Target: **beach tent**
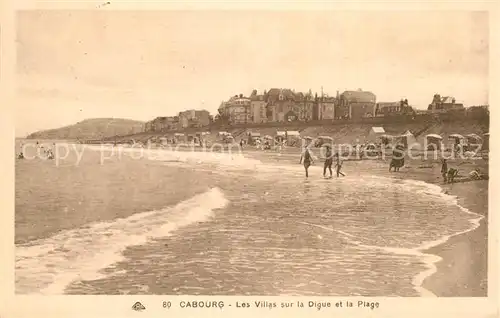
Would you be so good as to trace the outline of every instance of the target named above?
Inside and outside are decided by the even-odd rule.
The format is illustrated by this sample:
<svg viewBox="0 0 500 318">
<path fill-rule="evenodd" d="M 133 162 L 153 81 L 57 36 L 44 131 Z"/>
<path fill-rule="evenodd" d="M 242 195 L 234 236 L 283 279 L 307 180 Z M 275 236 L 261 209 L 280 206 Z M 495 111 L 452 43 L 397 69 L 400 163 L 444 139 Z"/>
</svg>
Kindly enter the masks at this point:
<svg viewBox="0 0 500 318">
<path fill-rule="evenodd" d="M 174 134 L 174 138 L 177 142 L 181 141 L 185 141 L 186 139 L 186 138 L 185 134 L 181 133 L 176 133 Z"/>
<path fill-rule="evenodd" d="M 416 145 L 417 143 L 417 141 L 415 137 L 411 132 L 412 131 L 407 130 L 405 133 L 400 136 L 399 135 L 398 142 L 400 142 L 406 148 L 410 147 L 408 146 L 411 145 Z"/>
<path fill-rule="evenodd" d="M 285 140 L 286 136 L 286 131 L 278 131 L 277 130 L 276 135 L 275 139 L 278 141 L 282 141 Z"/>
<path fill-rule="evenodd" d="M 379 136 L 379 139 L 382 144 L 386 145 L 394 143 L 394 141 L 395 137 L 391 135 L 385 134 L 383 134 Z"/>
<path fill-rule="evenodd" d="M 440 135 L 434 134 L 427 134 L 425 139 L 427 147 L 427 150 L 439 150 L 441 149 L 442 139 L 443 139 Z"/>
<path fill-rule="evenodd" d="M 465 141 L 466 140 L 465 137 L 459 134 L 452 134 L 448 136 L 449 141 L 450 140 L 453 140 L 455 144 L 463 144 Z"/>
<path fill-rule="evenodd" d="M 256 141 L 260 139 L 261 134 L 257 132 L 248 132 L 248 144 L 253 145 L 251 144 L 255 144 Z"/>
<path fill-rule="evenodd" d="M 234 137 L 230 134 L 223 136 L 223 141 L 227 143 L 233 143 L 234 141 Z"/>
<path fill-rule="evenodd" d="M 166 137 L 161 137 L 157 140 L 159 140 L 159 143 L 164 145 L 168 143 L 168 138 Z M 150 141 L 152 140 L 147 140 Z"/>
<path fill-rule="evenodd" d="M 299 131 L 288 131 L 287 130 L 286 135 L 288 141 L 297 140 L 301 138 L 300 133 Z"/>
<path fill-rule="evenodd" d="M 489 151 L 489 133 L 485 133 L 483 136 L 483 139 L 482 150 L 486 150 Z"/>
<path fill-rule="evenodd" d="M 469 144 L 481 144 L 482 140 L 482 138 L 478 135 L 473 133 L 465 136 Z"/>
<path fill-rule="evenodd" d="M 380 141 L 381 136 L 386 135 L 386 133 L 383 127 L 372 127 L 366 139 L 366 141 L 371 142 L 375 142 Z"/>
<path fill-rule="evenodd" d="M 286 137 L 288 145 L 292 146 L 297 144 L 301 139 L 300 132 L 298 131 L 287 131 L 286 133 Z"/>
<path fill-rule="evenodd" d="M 299 131 L 287 131 L 287 135 L 289 136 L 300 137 L 300 135 Z"/>
<path fill-rule="evenodd" d="M 217 139 L 219 140 L 226 141 L 227 138 L 231 136 L 232 138 L 232 136 L 229 132 L 223 131 L 219 131 L 217 135 Z"/>
</svg>

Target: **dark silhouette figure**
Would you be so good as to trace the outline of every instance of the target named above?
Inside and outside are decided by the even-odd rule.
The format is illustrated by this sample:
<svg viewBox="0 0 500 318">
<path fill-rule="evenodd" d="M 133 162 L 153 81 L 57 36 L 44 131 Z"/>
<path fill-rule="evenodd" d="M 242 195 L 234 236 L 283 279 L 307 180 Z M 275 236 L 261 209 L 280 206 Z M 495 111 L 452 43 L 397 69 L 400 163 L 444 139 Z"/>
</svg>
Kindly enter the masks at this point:
<svg viewBox="0 0 500 318">
<path fill-rule="evenodd" d="M 331 149 L 329 145 L 327 145 L 326 148 L 326 158 L 324 164 L 323 176 L 326 177 L 326 172 L 328 168 L 330 175 L 330 179 L 332 176 L 332 172 L 333 158 Z"/>
<path fill-rule="evenodd" d="M 447 176 L 448 170 L 447 161 L 446 159 L 442 159 L 442 163 L 441 172 L 443 178 L 443 182 L 447 183 Z"/>
<path fill-rule="evenodd" d="M 306 147 L 302 155 L 299 163 L 303 163 L 305 169 L 306 177 L 307 179 L 308 177 L 308 169 L 313 162 L 312 157 L 310 153 L 308 148 Z"/>
</svg>

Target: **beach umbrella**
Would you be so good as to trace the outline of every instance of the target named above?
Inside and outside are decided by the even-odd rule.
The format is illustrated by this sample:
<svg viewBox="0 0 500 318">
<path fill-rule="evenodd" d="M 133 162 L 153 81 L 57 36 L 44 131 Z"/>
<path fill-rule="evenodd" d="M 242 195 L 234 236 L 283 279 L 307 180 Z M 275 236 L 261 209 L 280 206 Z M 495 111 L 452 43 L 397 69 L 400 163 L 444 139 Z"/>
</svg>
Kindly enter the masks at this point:
<svg viewBox="0 0 500 318">
<path fill-rule="evenodd" d="M 441 145 L 442 141 L 443 138 L 439 135 L 435 134 L 430 134 L 426 136 L 426 141 L 428 145 L 428 148 L 429 150 L 431 145 L 433 149 L 437 150 L 441 149 Z"/>
<path fill-rule="evenodd" d="M 481 138 L 480 136 L 474 133 L 472 133 L 465 136 L 467 137 L 479 139 Z"/>
<path fill-rule="evenodd" d="M 324 140 L 329 140 L 333 141 L 333 138 L 328 136 L 320 136 L 317 138 L 326 139 Z"/>
<path fill-rule="evenodd" d="M 440 135 L 434 134 L 429 134 L 425 137 L 428 138 L 439 139 L 439 140 L 443 139 Z"/>
<path fill-rule="evenodd" d="M 452 134 L 447 138 L 452 139 L 464 139 L 464 136 L 463 136 L 459 134 Z"/>
<path fill-rule="evenodd" d="M 467 138 L 469 142 L 478 142 L 482 141 L 482 138 L 478 135 L 473 133 L 471 134 L 466 135 Z"/>
</svg>

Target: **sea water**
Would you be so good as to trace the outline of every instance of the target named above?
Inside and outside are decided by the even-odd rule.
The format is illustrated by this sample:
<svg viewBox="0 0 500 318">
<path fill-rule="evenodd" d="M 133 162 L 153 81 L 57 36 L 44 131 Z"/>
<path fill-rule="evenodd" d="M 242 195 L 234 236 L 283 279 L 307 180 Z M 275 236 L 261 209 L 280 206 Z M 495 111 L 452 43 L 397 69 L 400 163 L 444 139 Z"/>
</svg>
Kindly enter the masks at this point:
<svg viewBox="0 0 500 318">
<path fill-rule="evenodd" d="M 103 162 L 102 147 L 88 147 L 77 165 L 71 155 L 57 165 L 51 160 L 18 160 L 16 167 L 16 294 L 150 294 L 231 295 L 434 296 L 421 286 L 424 278 L 435 272 L 439 257 L 425 253 L 425 249 L 444 242 L 448 237 L 476 229 L 480 217 L 459 206 L 455 198 L 442 193 L 439 186 L 411 180 L 399 180 L 371 174 L 369 170 L 347 171 L 348 177 L 323 180 L 321 168 L 312 166 L 308 180 L 299 164 L 268 162 L 236 153 L 172 152 L 150 149 L 147 155 L 130 157 L 136 149 L 127 149 L 120 155 L 107 153 Z"/>
</svg>

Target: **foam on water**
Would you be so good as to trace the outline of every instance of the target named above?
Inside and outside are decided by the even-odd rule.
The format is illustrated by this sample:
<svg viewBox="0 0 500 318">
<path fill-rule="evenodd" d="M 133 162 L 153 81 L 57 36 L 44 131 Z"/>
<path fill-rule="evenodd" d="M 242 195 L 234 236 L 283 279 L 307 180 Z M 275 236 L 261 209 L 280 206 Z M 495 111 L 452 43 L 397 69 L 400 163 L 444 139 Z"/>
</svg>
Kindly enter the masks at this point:
<svg viewBox="0 0 500 318">
<path fill-rule="evenodd" d="M 396 181 L 392 178 L 380 176 L 368 175 L 370 176 L 363 176 L 363 183 L 368 187 L 385 187 L 390 186 L 396 188 L 400 187 L 406 192 L 410 192 L 432 197 L 435 199 L 444 201 L 448 205 L 458 207 L 460 211 L 470 215 L 469 222 L 470 226 L 464 230 L 441 236 L 433 240 L 425 241 L 415 248 L 405 248 L 386 246 L 377 246 L 364 244 L 351 234 L 338 230 L 320 225 L 308 223 L 303 223 L 309 225 L 336 232 L 342 235 L 351 243 L 366 249 L 376 249 L 394 254 L 405 255 L 409 255 L 417 257 L 426 265 L 426 269 L 414 277 L 412 283 L 415 290 L 423 296 L 429 297 L 436 296 L 431 292 L 422 286 L 424 280 L 428 277 L 434 274 L 437 270 L 436 264 L 443 259 L 439 256 L 427 253 L 425 251 L 448 241 L 451 237 L 467 233 L 478 228 L 484 216 L 474 213 L 460 205 L 457 197 L 444 193 L 442 188 L 438 185 L 416 180 L 405 179 Z M 303 167 L 299 165 L 273 164 L 265 164 L 258 160 L 250 159 L 244 157 L 240 154 L 230 156 L 226 153 L 216 157 L 211 153 L 206 153 L 186 152 L 181 155 L 175 154 L 179 158 L 183 158 L 185 163 L 189 163 L 188 158 L 197 158 L 198 161 L 203 157 L 203 162 L 207 162 L 207 158 L 215 159 L 213 162 L 224 165 L 228 163 L 235 168 L 253 168 L 254 171 L 266 174 L 276 172 L 298 175 L 303 173 Z M 348 182 L 359 182 L 356 179 L 343 178 L 337 181 Z M 317 165 L 311 166 L 310 171 L 321 170 L 323 168 Z"/>
<path fill-rule="evenodd" d="M 173 207 L 135 214 L 129 217 L 106 222 L 91 224 L 83 228 L 63 231 L 52 237 L 16 246 L 16 292 L 23 294 L 35 293 L 40 294 L 63 294 L 66 286 L 74 281 L 81 280 L 93 280 L 102 277 L 99 271 L 123 259 L 122 253 L 128 246 L 141 245 L 152 239 L 168 236 L 175 230 L 193 223 L 207 221 L 213 214 L 213 210 L 225 207 L 229 203 L 219 188 L 213 188 L 208 191 L 181 202 Z"/>
<path fill-rule="evenodd" d="M 128 155 L 132 158 L 143 159 L 156 160 L 168 162 L 178 162 L 191 164 L 196 163 L 212 163 L 227 166 L 251 168 L 250 169 L 262 164 L 261 160 L 251 159 L 246 157 L 240 152 L 236 150 L 223 152 L 202 151 L 202 149 L 194 148 L 190 152 L 189 148 L 179 150 L 159 149 L 135 148 L 114 147 L 106 145 L 100 146 L 89 146 L 89 149 L 97 151 L 101 151 L 102 155 L 108 158 L 112 156 Z"/>
<path fill-rule="evenodd" d="M 459 231 L 449 235 L 445 235 L 434 240 L 427 241 L 423 242 L 418 246 L 414 248 L 404 248 L 385 246 L 366 245 L 361 242 L 362 238 L 339 230 L 321 225 L 304 222 L 298 222 L 300 223 L 319 228 L 324 230 L 341 234 L 349 242 L 362 248 L 380 250 L 389 253 L 401 255 L 409 255 L 418 257 L 425 264 L 427 268 L 414 277 L 412 281 L 414 288 L 421 296 L 428 297 L 433 297 L 437 296 L 422 286 L 425 279 L 437 272 L 436 264 L 443 259 L 436 255 L 424 252 L 431 248 L 442 244 L 446 242 L 452 237 L 470 232 L 476 229 L 480 226 L 480 222 L 484 217 L 465 208 L 459 205 L 457 197 L 444 193 L 440 186 L 416 180 L 402 180 L 402 185 L 406 190 L 428 195 L 436 196 L 447 202 L 448 204 L 457 206 L 463 212 L 471 215 L 470 223 L 470 227 L 462 231 Z M 389 178 L 377 176 L 370 176 L 367 182 L 374 181 L 387 182 Z"/>
<path fill-rule="evenodd" d="M 50 293 L 61 293 L 65 286 L 77 279 L 95 279 L 97 271 L 119 260 L 121 253 L 127 246 L 143 244 L 150 237 L 164 236 L 180 226 L 194 222 L 191 218 L 171 220 L 171 215 L 164 210 L 142 213 L 123 220 L 117 220 L 111 223 L 94 224 L 86 233 L 84 229 L 64 232 L 35 246 L 20 247 L 16 265 L 23 267 L 17 272 L 23 279 L 26 275 L 23 269 L 37 268 L 28 272 L 34 273 L 34 279 L 52 281 L 43 292 Z M 436 263 L 440 261 L 441 257 L 424 252 L 430 248 L 445 243 L 451 237 L 469 232 L 479 227 L 482 216 L 459 205 L 457 197 L 445 194 L 440 186 L 416 180 L 397 180 L 387 177 L 363 175 L 363 186 L 378 191 L 384 191 L 389 187 L 394 190 L 401 189 L 406 193 L 411 192 L 458 207 L 460 211 L 470 216 L 470 226 L 428 241 L 420 242 L 418 246 L 407 248 L 388 246 L 378 246 L 363 243 L 363 237 L 323 225 L 306 222 L 298 222 L 339 234 L 349 243 L 364 249 L 381 251 L 393 254 L 414 256 L 425 264 L 426 269 L 414 277 L 412 283 L 415 290 L 423 296 L 436 296 L 421 286 L 424 280 L 437 271 Z M 265 164 L 258 160 L 246 158 L 240 153 L 223 153 L 192 151 L 173 151 L 154 149 L 121 148 L 121 152 L 129 154 L 141 154 L 141 158 L 163 161 L 169 165 L 189 165 L 196 164 L 198 169 L 201 163 L 214 164 L 224 168 L 224 172 L 253 169 L 256 173 L 253 177 L 269 179 L 269 175 L 274 173 L 285 174 L 292 176 L 303 176 L 304 169 L 301 165 Z M 215 196 L 219 205 L 202 205 L 211 209 L 223 206 L 225 199 L 219 191 Z M 67 251 L 57 252 L 58 248 L 66 248 L 71 250 L 71 243 L 75 246 L 74 250 L 84 255 L 76 255 L 74 259 L 67 259 L 73 255 Z M 359 178 L 347 178 L 335 180 L 340 183 L 359 185 Z M 311 174 L 322 169 L 321 164 L 310 167 Z M 41 258 L 42 273 L 47 273 L 46 277 L 38 274 L 41 270 L 36 266 Z M 94 150 L 112 149 L 94 145 Z M 94 254 L 88 256 L 86 248 L 91 248 Z M 58 268 L 69 274 L 56 274 Z M 75 269 L 70 267 L 79 263 L 84 265 Z M 90 269 L 81 275 L 81 268 Z M 54 271 L 50 271 L 52 264 L 56 264 Z M 313 183 L 325 180 L 309 180 Z M 322 241 L 322 236 L 318 234 L 318 239 Z M 170 222 L 165 223 L 166 216 Z M 26 289 L 33 289 L 31 285 Z M 74 236 L 79 237 L 75 241 Z M 54 248 L 56 252 L 50 252 Z"/>
</svg>

